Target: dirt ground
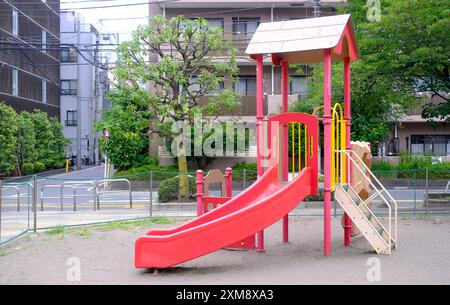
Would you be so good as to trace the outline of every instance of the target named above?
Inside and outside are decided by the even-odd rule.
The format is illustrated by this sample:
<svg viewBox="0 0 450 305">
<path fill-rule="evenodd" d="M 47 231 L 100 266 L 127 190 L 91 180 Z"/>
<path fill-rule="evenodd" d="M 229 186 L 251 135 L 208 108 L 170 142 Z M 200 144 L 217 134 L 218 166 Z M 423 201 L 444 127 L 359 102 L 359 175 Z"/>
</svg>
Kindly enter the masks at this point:
<svg viewBox="0 0 450 305">
<path fill-rule="evenodd" d="M 146 232 L 148 228 L 136 227 L 107 230 L 96 228 L 77 229 L 34 235 L 30 234 L 0 249 L 0 284 L 207 284 L 386 284 L 450 284 L 450 217 L 424 219 L 402 218 L 399 224 L 399 249 L 390 256 L 378 256 L 373 253 L 364 238 L 356 238 L 349 249 L 343 247 L 343 235 L 339 220 L 333 220 L 333 255 L 325 259 L 322 254 L 322 220 L 317 218 L 291 218 L 291 243 L 285 244 L 281 243 L 281 224 L 277 223 L 266 232 L 266 253 L 260 254 L 253 251 L 246 252 L 222 250 L 155 275 L 144 270 L 136 270 L 133 265 L 134 241 L 140 235 Z M 79 259 L 81 281 L 72 282 L 68 280 L 71 258 Z M 367 275 L 372 266 L 367 265 L 374 258 L 378 258 L 380 263 L 380 281 L 369 281 Z"/>
</svg>

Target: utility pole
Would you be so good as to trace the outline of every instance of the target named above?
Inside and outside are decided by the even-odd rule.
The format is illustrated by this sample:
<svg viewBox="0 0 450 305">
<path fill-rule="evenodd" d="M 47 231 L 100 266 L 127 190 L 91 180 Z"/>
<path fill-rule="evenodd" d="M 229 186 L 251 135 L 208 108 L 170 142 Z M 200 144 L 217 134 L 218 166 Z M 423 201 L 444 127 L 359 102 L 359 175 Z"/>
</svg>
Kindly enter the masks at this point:
<svg viewBox="0 0 450 305">
<path fill-rule="evenodd" d="M 314 2 L 314 17 L 320 17 L 321 11 L 321 1 L 319 0 L 313 0 Z"/>
<path fill-rule="evenodd" d="M 99 70 L 98 65 L 100 61 L 99 60 L 99 35 L 97 32 L 96 37 L 96 46 L 94 54 L 95 73 L 94 71 L 95 77 L 94 108 L 93 113 L 94 111 L 94 129 L 97 122 L 98 118 L 98 113 L 100 108 L 99 105 L 100 88 L 99 77 Z M 100 164 L 99 155 L 99 136 L 98 132 L 95 132 L 94 142 L 93 149 L 94 150 L 93 154 L 93 158 L 94 164 L 98 165 Z"/>
<path fill-rule="evenodd" d="M 77 27 L 77 80 L 77 166 L 76 166 L 79 171 L 81 168 L 81 122 L 82 118 L 81 111 L 81 99 L 80 95 L 81 91 L 81 63 L 80 44 L 81 36 L 80 38 L 81 32 L 81 21 L 78 19 L 76 23 Z"/>
</svg>

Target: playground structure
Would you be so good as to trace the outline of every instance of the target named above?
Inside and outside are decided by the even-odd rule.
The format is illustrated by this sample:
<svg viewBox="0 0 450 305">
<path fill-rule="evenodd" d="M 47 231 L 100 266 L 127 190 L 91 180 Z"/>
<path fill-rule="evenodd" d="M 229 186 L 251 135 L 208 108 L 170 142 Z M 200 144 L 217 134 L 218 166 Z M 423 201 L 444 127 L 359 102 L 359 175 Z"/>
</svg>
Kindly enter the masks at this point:
<svg viewBox="0 0 450 305">
<path fill-rule="evenodd" d="M 264 252 L 264 230 L 279 220 L 283 219 L 283 242 L 289 242 L 289 213 L 309 195 L 316 195 L 319 187 L 318 168 L 320 138 L 319 133 L 319 122 L 323 123 L 324 135 L 323 145 L 324 155 L 324 256 L 331 256 L 331 196 L 334 191 L 336 200 L 346 212 L 343 222 L 345 246 L 349 246 L 352 234 L 362 233 L 377 253 L 390 254 L 397 242 L 397 203 L 371 172 L 362 159 L 368 159 L 366 144 L 350 142 L 351 129 L 350 62 L 358 59 L 359 53 L 350 14 L 335 16 L 260 24 L 246 51 L 256 63 L 257 73 L 257 147 L 258 181 L 233 199 L 228 189 L 226 198 L 211 199 L 203 195 L 203 176 L 197 178 L 198 190 L 199 217 L 176 228 L 163 230 L 152 230 L 137 240 L 135 248 L 135 267 L 140 268 L 164 268 L 174 266 L 234 244 L 257 234 L 257 252 Z M 319 109 L 315 114 L 289 113 L 288 107 L 289 81 L 289 64 L 310 64 L 324 61 L 324 104 L 321 108 L 323 116 L 320 120 L 317 116 Z M 264 116 L 264 60 L 269 59 L 282 69 L 282 114 Z M 332 105 L 331 90 L 332 61 L 344 61 L 344 107 L 339 104 Z M 378 197 L 388 208 L 387 223 L 377 218 L 370 209 L 370 203 Z M 212 211 L 204 203 L 213 205 Z M 289 176 L 290 158 L 292 171 Z"/>
</svg>

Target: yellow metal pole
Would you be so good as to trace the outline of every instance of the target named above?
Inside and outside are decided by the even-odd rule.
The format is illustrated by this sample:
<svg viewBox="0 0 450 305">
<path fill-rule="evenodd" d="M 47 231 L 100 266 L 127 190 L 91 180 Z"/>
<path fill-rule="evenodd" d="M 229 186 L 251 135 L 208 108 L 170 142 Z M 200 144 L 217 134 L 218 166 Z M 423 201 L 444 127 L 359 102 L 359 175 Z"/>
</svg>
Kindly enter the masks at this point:
<svg viewBox="0 0 450 305">
<path fill-rule="evenodd" d="M 66 159 L 66 173 L 70 172 L 69 171 L 69 161 L 70 160 Z"/>
<path fill-rule="evenodd" d="M 291 124 L 292 140 L 292 177 L 295 178 L 295 144 L 295 124 L 293 123 Z"/>
</svg>

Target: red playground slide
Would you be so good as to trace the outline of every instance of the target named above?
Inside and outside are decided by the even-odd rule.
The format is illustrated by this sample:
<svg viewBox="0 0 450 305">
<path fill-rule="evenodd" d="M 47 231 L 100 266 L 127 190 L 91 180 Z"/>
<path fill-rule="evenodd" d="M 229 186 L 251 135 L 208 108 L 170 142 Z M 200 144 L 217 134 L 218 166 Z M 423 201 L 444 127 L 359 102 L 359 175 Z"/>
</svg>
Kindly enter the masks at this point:
<svg viewBox="0 0 450 305">
<path fill-rule="evenodd" d="M 307 195 L 312 194 L 313 169 L 309 167 L 304 168 L 302 172 L 292 182 L 280 183 L 278 166 L 274 166 L 268 169 L 258 181 L 245 191 L 222 206 L 174 229 L 162 230 L 153 230 L 137 240 L 135 246 L 135 268 L 167 268 L 200 257 L 218 250 L 267 228 L 279 220 L 299 205 Z"/>
</svg>

